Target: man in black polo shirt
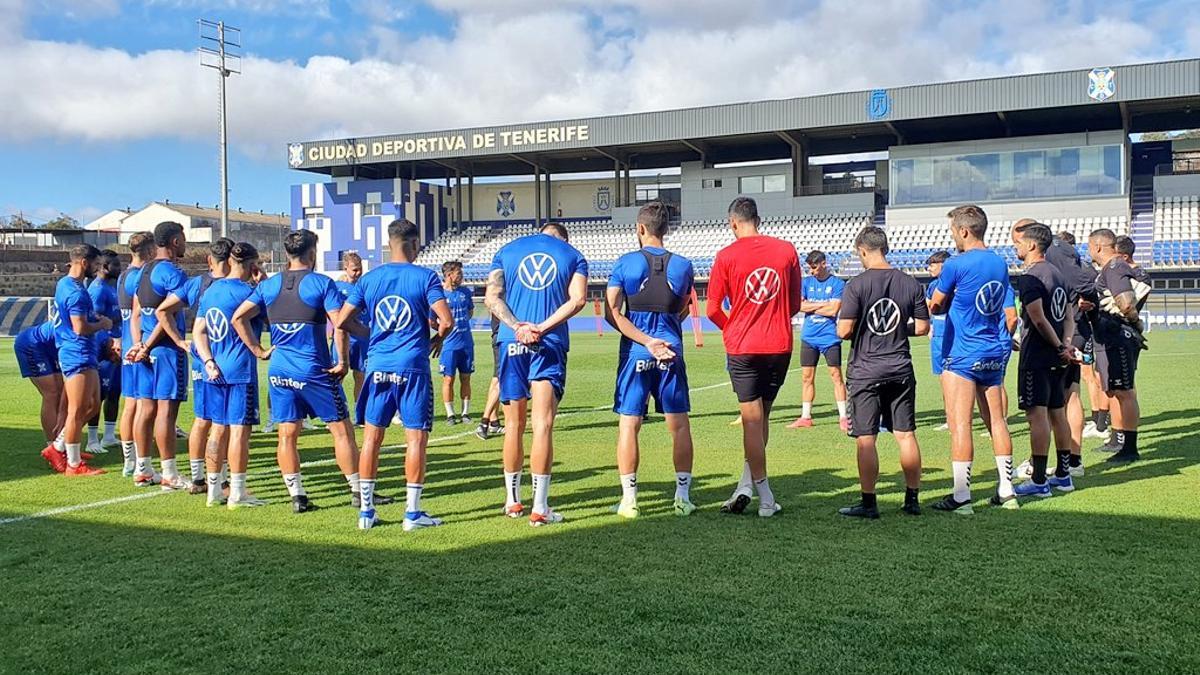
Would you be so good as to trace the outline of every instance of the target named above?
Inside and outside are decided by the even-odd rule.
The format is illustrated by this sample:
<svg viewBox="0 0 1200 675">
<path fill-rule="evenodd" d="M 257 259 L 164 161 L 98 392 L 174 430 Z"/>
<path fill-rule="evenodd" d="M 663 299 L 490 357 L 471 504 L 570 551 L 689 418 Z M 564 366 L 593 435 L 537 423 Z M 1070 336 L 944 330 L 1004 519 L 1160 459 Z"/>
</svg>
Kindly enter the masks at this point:
<svg viewBox="0 0 1200 675">
<path fill-rule="evenodd" d="M 876 440 L 882 422 L 894 435 L 900 448 L 900 461 L 905 475 L 906 489 L 903 511 L 911 515 L 920 515 L 918 496 L 921 468 L 920 450 L 915 433 L 915 404 L 916 386 L 909 344 L 909 335 L 926 335 L 929 329 L 929 314 L 922 285 L 911 277 L 891 267 L 886 258 L 889 249 L 886 234 L 878 227 L 868 226 L 858 234 L 854 246 L 865 270 L 849 282 L 844 290 L 837 328 L 838 337 L 851 340 L 852 350 L 848 370 L 850 434 L 856 438 L 857 460 L 862 494 L 860 502 L 838 511 L 845 516 L 875 519 L 879 517 L 875 491 L 879 468 Z"/>
<path fill-rule="evenodd" d="M 1067 366 L 1073 352 L 1069 338 L 1073 330 L 1074 317 L 1071 311 L 1071 291 L 1058 268 L 1045 259 L 1053 240 L 1052 232 L 1043 225 L 1036 223 L 1023 227 L 1017 240 L 1017 255 L 1026 264 L 1025 272 L 1016 279 L 1022 306 L 1022 326 L 1018 370 L 1018 399 L 1030 428 L 1032 478 L 1013 489 L 1018 496 L 1050 497 L 1053 488 L 1066 492 L 1074 490 L 1069 468 L 1071 449 L 1071 432 L 1065 411 Z M 1054 477 L 1047 480 L 1047 465 L 1051 434 L 1056 444 L 1057 460 Z"/>
</svg>

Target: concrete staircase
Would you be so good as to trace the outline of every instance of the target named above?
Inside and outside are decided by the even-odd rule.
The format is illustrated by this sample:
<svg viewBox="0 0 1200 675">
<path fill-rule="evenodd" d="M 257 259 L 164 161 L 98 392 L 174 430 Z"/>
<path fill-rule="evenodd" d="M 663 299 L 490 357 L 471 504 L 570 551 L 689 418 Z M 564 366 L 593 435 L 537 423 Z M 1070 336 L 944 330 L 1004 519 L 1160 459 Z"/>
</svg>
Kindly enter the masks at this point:
<svg viewBox="0 0 1200 675">
<path fill-rule="evenodd" d="M 1152 177 L 1135 177 L 1131 189 L 1131 208 L 1130 235 L 1136 246 L 1134 258 L 1139 265 L 1148 266 L 1153 262 L 1154 223 L 1154 197 Z"/>
</svg>

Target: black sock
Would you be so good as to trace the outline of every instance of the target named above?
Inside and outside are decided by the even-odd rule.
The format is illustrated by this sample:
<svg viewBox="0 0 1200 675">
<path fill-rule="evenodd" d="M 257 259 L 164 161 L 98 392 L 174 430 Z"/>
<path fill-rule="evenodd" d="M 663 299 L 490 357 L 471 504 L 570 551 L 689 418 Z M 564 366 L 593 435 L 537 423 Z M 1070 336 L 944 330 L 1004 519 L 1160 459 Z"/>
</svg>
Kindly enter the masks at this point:
<svg viewBox="0 0 1200 675">
<path fill-rule="evenodd" d="M 1098 429 L 1101 422 L 1101 412 L 1097 410 L 1096 411 L 1092 411 L 1091 415 L 1091 419 L 1093 423 Z"/>
<path fill-rule="evenodd" d="M 1070 453 L 1069 458 L 1069 467 L 1078 467 L 1082 466 L 1082 456 L 1079 454 Z"/>
<path fill-rule="evenodd" d="M 919 488 L 910 488 L 906 487 L 905 496 L 905 504 L 918 504 L 918 498 Z"/>
<path fill-rule="evenodd" d="M 1058 478 L 1064 478 L 1069 476 L 1069 463 L 1071 454 L 1069 450 L 1060 450 L 1057 451 L 1057 461 L 1055 475 Z"/>
<path fill-rule="evenodd" d="M 1033 455 L 1031 461 L 1033 470 L 1032 475 L 1032 482 L 1039 484 L 1043 484 L 1046 480 L 1046 470 L 1048 459 L 1048 455 Z"/>
<path fill-rule="evenodd" d="M 1121 452 L 1130 454 L 1138 452 L 1137 445 L 1137 436 L 1138 432 L 1135 430 L 1125 430 L 1123 434 L 1122 448 Z"/>
<path fill-rule="evenodd" d="M 1097 424 L 1097 430 L 1102 432 L 1108 430 L 1111 420 L 1110 415 L 1108 411 L 1098 411 L 1099 417 Z"/>
<path fill-rule="evenodd" d="M 877 504 L 876 498 L 876 494 L 872 493 L 862 492 L 862 505 L 866 508 L 876 508 Z"/>
<path fill-rule="evenodd" d="M 1111 443 L 1119 448 L 1123 448 L 1125 443 L 1126 431 L 1113 428 L 1113 437 Z"/>
</svg>

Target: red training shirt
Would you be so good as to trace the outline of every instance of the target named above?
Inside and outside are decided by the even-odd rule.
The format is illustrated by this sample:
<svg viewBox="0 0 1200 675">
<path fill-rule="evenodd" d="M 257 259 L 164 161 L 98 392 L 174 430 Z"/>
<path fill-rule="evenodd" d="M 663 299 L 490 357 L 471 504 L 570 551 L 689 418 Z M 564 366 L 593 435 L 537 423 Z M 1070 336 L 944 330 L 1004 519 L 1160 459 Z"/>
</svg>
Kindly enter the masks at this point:
<svg viewBox="0 0 1200 675">
<path fill-rule="evenodd" d="M 795 247 L 789 242 L 768 236 L 760 235 L 741 238 L 718 252 L 711 271 L 708 292 L 707 316 L 722 330 L 726 354 L 784 354 L 793 351 L 793 342 L 791 318 L 799 311 L 801 303 L 801 270 Z M 727 319 L 722 307 L 725 298 L 730 300 L 730 311 Z"/>
</svg>

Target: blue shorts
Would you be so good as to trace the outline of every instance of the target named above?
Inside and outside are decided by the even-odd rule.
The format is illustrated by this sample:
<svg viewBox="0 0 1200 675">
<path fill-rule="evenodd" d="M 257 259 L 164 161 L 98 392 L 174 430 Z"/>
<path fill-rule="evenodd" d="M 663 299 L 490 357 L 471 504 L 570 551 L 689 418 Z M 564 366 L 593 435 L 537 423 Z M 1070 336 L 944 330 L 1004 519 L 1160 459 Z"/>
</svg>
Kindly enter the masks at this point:
<svg viewBox="0 0 1200 675">
<path fill-rule="evenodd" d="M 130 391 L 133 393 L 125 396 L 140 399 L 151 399 L 153 391 L 153 367 L 148 361 L 142 361 L 126 365 L 127 370 L 122 382 L 123 391 Z"/>
<path fill-rule="evenodd" d="M 157 346 L 150 351 L 149 383 L 142 383 L 142 397 L 158 401 L 186 401 L 189 376 L 188 355 L 175 347 Z"/>
<path fill-rule="evenodd" d="M 193 396 L 192 399 L 194 416 L 198 419 L 213 421 L 213 418 L 209 416 L 209 409 L 205 398 L 213 385 L 207 379 L 206 373 L 202 371 L 190 370 L 189 372 L 192 383 Z"/>
<path fill-rule="evenodd" d="M 67 357 L 69 358 L 60 360 L 60 365 L 65 380 L 89 370 L 98 370 L 99 366 L 99 362 L 94 358 L 77 358 Z"/>
<path fill-rule="evenodd" d="M 318 418 L 327 423 L 337 422 L 346 419 L 350 413 L 341 383 L 331 376 L 323 374 L 318 378 L 303 380 L 285 376 L 270 375 L 268 390 L 271 411 L 271 420 L 275 423 L 298 422 L 310 417 Z"/>
<path fill-rule="evenodd" d="M 944 350 L 939 342 L 931 342 L 931 365 L 933 375 L 940 376 L 943 371 L 946 358 Z"/>
<path fill-rule="evenodd" d="M 472 346 L 451 350 L 443 350 L 439 358 L 439 374 L 448 377 L 453 377 L 457 374 L 469 375 L 474 372 L 474 347 Z"/>
<path fill-rule="evenodd" d="M 988 387 L 1002 386 L 1004 383 L 1007 365 L 1009 360 L 1010 352 L 1003 355 L 989 355 L 974 357 L 947 357 L 943 369 L 973 382 L 977 385 Z"/>
<path fill-rule="evenodd" d="M 399 373 L 372 372 L 367 374 L 361 394 L 356 403 L 357 414 L 368 424 L 386 429 L 398 413 L 405 429 L 429 431 L 432 427 L 434 404 L 431 376 L 429 372 L 413 371 L 403 371 Z"/>
<path fill-rule="evenodd" d="M 61 372 L 58 360 L 58 353 L 53 343 L 45 344 L 34 343 L 27 335 L 21 334 L 16 339 L 14 343 L 14 349 L 22 378 L 40 377 Z"/>
<path fill-rule="evenodd" d="M 112 361 L 104 360 L 99 362 L 98 368 L 100 383 L 100 397 L 103 400 L 115 397 L 119 395 L 121 391 L 122 383 L 121 379 L 122 371 L 121 365 Z"/>
<path fill-rule="evenodd" d="M 530 383 L 539 380 L 549 381 L 553 387 L 557 398 L 561 400 L 565 388 L 567 351 L 557 346 L 541 345 L 531 349 L 515 341 L 500 343 L 498 376 L 501 402 L 505 403 L 530 398 Z"/>
<path fill-rule="evenodd" d="M 350 338 L 348 349 L 348 366 L 351 371 L 364 372 L 366 365 L 367 348 L 368 346 L 367 341 L 360 338 Z M 332 342 L 330 344 L 330 352 L 333 364 L 335 365 L 339 363 L 337 352 Z"/>
<path fill-rule="evenodd" d="M 686 368 L 682 357 L 669 362 L 660 363 L 647 356 L 641 359 L 623 355 L 619 360 L 614 398 L 613 411 L 620 415 L 642 416 L 646 413 L 649 399 L 654 398 L 656 412 L 668 414 L 690 413 L 690 401 Z"/>
<path fill-rule="evenodd" d="M 235 384 L 204 381 L 204 415 L 200 418 L 210 420 L 215 424 L 224 426 L 241 425 L 251 426 L 259 423 L 259 402 L 257 381 L 251 383 Z"/>
</svg>

